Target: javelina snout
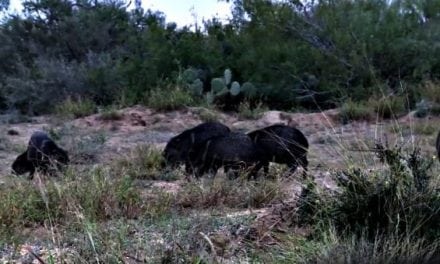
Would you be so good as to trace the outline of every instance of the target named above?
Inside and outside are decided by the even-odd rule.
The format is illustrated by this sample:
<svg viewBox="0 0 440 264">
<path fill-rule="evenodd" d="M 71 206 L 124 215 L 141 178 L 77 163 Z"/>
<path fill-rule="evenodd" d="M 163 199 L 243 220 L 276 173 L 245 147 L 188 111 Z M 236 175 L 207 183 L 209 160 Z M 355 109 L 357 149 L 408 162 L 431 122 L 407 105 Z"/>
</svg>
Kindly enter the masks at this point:
<svg viewBox="0 0 440 264">
<path fill-rule="evenodd" d="M 181 164 L 185 164 L 187 173 L 192 171 L 192 162 L 190 159 L 190 154 L 194 148 L 203 143 L 207 140 L 213 137 L 224 135 L 229 133 L 230 129 L 226 126 L 218 122 L 205 122 L 193 128 L 186 130 L 180 134 L 170 139 L 170 140 L 167 144 L 163 153 L 164 159 L 166 160 L 166 164 L 172 167 L 176 167 Z"/>
<path fill-rule="evenodd" d="M 29 178 L 32 179 L 36 169 L 40 169 L 43 173 L 47 173 L 52 166 L 56 167 L 58 170 L 62 170 L 70 161 L 67 152 L 63 149 L 57 146 L 55 142 L 45 133 L 41 131 L 37 131 L 32 134 L 28 144 L 27 150 L 23 153 L 19 155 L 13 163 L 12 168 L 13 172 L 19 175 L 24 174 L 28 172 L 30 173 Z"/>
<path fill-rule="evenodd" d="M 194 161 L 195 173 L 198 178 L 207 172 L 215 174 L 219 168 L 224 167 L 225 171 L 238 169 L 238 168 L 250 170 L 249 177 L 255 176 L 262 166 L 267 163 L 261 159 L 263 156 L 260 150 L 245 133 L 231 132 L 229 134 L 212 138 L 208 140 L 203 144 L 198 146 L 192 153 L 191 161 L 192 159 Z"/>
<path fill-rule="evenodd" d="M 298 165 L 302 166 L 304 170 L 304 177 L 306 177 L 307 167 L 308 166 L 307 153 L 309 145 L 307 140 L 301 131 L 295 128 L 284 125 L 278 124 L 250 132 L 248 134 L 255 144 L 258 145 L 264 155 L 264 158 L 269 161 L 282 164 L 287 164 L 293 173 L 295 171 Z M 265 166 L 264 171 L 268 172 L 268 166 Z"/>
</svg>

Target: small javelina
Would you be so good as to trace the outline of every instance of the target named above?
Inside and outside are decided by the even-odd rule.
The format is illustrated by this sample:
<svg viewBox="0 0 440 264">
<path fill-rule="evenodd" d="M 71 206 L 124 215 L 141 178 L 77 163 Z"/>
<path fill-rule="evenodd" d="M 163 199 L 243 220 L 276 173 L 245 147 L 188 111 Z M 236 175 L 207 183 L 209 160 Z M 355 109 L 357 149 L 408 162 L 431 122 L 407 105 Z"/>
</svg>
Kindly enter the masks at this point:
<svg viewBox="0 0 440 264">
<path fill-rule="evenodd" d="M 247 133 L 251 139 L 252 138 L 253 142 L 260 147 L 265 157 L 263 158 L 269 161 L 282 164 L 287 164 L 293 173 L 296 169 L 299 164 L 304 168 L 304 177 L 306 176 L 307 166 L 308 166 L 307 153 L 309 145 L 307 140 L 301 131 L 295 128 L 280 124 L 277 124 Z M 268 173 L 268 162 L 264 167 L 264 171 Z"/>
<path fill-rule="evenodd" d="M 36 169 L 40 170 L 44 173 L 49 172 L 49 168 L 56 164 L 56 169 L 62 169 L 62 165 L 67 165 L 69 161 L 68 155 L 66 151 L 56 145 L 56 143 L 45 133 L 41 131 L 37 131 L 32 134 L 28 144 L 27 150 L 23 153 L 19 155 L 13 163 L 12 168 L 13 172 L 19 175 L 29 172 L 29 179 L 32 179 Z"/>
<path fill-rule="evenodd" d="M 254 144 L 249 136 L 243 133 L 235 132 L 228 133 L 229 134 L 212 138 L 208 140 L 203 144 L 198 146 L 194 151 L 191 158 L 194 162 L 196 170 L 196 176 L 199 177 L 205 173 L 208 172 L 215 174 L 220 167 L 224 167 L 225 173 L 232 169 L 235 171 L 239 169 L 249 170 L 250 168 L 249 177 L 256 176 L 257 173 L 266 162 L 260 158 L 263 156 L 260 150 L 256 144 Z"/>
<path fill-rule="evenodd" d="M 184 163 L 188 173 L 192 173 L 192 163 L 190 159 L 190 154 L 193 150 L 196 147 L 203 143 L 207 140 L 213 137 L 229 134 L 230 130 L 228 127 L 218 122 L 205 122 L 193 128 L 186 130 L 180 134 L 170 139 L 165 148 L 163 155 L 166 161 L 166 164 L 175 167 L 179 165 Z"/>
</svg>

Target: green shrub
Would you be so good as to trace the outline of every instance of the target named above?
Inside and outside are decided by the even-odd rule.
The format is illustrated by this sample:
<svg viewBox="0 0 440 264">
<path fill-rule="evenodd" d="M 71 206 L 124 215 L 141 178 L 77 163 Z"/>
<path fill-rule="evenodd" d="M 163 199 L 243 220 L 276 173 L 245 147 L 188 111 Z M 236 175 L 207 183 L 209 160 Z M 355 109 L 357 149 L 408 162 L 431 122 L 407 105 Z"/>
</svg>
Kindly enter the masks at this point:
<svg viewBox="0 0 440 264">
<path fill-rule="evenodd" d="M 419 86 L 418 90 L 420 93 L 421 97 L 425 100 L 433 103 L 440 104 L 440 83 L 431 81 L 426 81 Z"/>
<path fill-rule="evenodd" d="M 123 119 L 123 114 L 114 109 L 108 109 L 100 113 L 99 119 L 106 121 L 117 121 Z"/>
<path fill-rule="evenodd" d="M 218 121 L 219 119 L 219 114 L 216 113 L 215 109 L 213 109 L 202 107 L 198 107 L 200 108 L 195 108 L 194 111 L 199 117 L 203 122 Z"/>
<path fill-rule="evenodd" d="M 155 148 L 148 146 L 137 146 L 128 156 L 116 161 L 112 165 L 113 169 L 113 173 L 118 177 L 120 175 L 126 175 L 134 179 L 151 180 L 176 180 L 179 176 L 176 171 L 168 171 L 162 170 L 164 162 L 164 158 L 161 151 Z"/>
<path fill-rule="evenodd" d="M 336 179 L 340 192 L 332 196 L 322 195 L 314 185 L 310 185 L 302 191 L 299 208 L 307 208 L 299 212 L 299 223 L 327 225 L 335 226 L 338 235 L 355 234 L 361 236 L 365 235 L 370 240 L 377 236 L 406 235 L 410 234 L 419 238 L 434 241 L 440 233 L 440 197 L 436 188 L 434 178 L 429 172 L 433 160 L 421 158 L 419 151 L 415 150 L 405 156 L 400 149 L 388 149 L 378 144 L 376 151 L 379 159 L 388 166 L 388 171 L 368 172 L 353 168 L 340 173 Z"/>
<path fill-rule="evenodd" d="M 251 119 L 255 120 L 261 117 L 264 112 L 270 110 L 261 103 L 255 106 L 256 107 L 251 107 L 251 104 L 248 102 L 241 102 L 238 109 L 238 115 L 240 118 L 247 119 Z"/>
<path fill-rule="evenodd" d="M 160 89 L 158 88 L 153 90 L 148 93 L 145 100 L 145 104 L 149 107 L 159 110 L 175 110 L 180 109 L 184 107 L 193 105 L 195 102 L 192 96 L 188 91 L 182 89 L 178 88 L 172 88 Z"/>
<path fill-rule="evenodd" d="M 374 115 L 374 110 L 370 106 L 363 102 L 358 103 L 350 100 L 349 101 L 343 104 L 340 110 L 339 116 L 343 123 L 346 123 L 350 121 L 357 121 L 361 120 L 366 121 L 373 119 Z"/>
<path fill-rule="evenodd" d="M 75 100 L 69 97 L 64 101 L 58 105 L 56 106 L 55 110 L 57 114 L 63 117 L 70 118 L 78 118 L 90 115 L 96 113 L 97 108 L 95 103 L 91 100 L 87 99 L 78 98 Z"/>
<path fill-rule="evenodd" d="M 438 129 L 437 128 L 438 126 L 431 124 L 422 124 L 416 123 L 414 126 L 414 133 L 422 135 L 431 135 L 437 132 Z"/>
<path fill-rule="evenodd" d="M 392 96 L 390 97 L 382 98 L 378 100 L 371 99 L 369 102 L 374 107 L 374 111 L 376 112 L 379 117 L 388 119 L 389 118 L 396 118 L 400 115 L 404 113 L 405 113 L 407 103 L 405 97 L 399 96 Z"/>
</svg>

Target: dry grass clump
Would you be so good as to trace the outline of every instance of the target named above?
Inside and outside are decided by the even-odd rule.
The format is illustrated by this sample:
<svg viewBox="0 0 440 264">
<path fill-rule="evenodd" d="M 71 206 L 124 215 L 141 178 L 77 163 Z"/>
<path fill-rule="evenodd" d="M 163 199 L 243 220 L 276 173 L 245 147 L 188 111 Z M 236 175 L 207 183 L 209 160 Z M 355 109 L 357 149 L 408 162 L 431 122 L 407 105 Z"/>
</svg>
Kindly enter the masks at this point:
<svg viewBox="0 0 440 264">
<path fill-rule="evenodd" d="M 241 179 L 231 180 L 221 177 L 217 177 L 213 179 L 197 182 L 192 182 L 184 186 L 182 190 L 177 195 L 177 204 L 185 208 L 199 209 L 217 207 L 240 208 L 260 208 L 266 206 L 274 201 L 278 201 L 284 198 L 286 194 L 282 188 L 282 183 L 279 181 L 266 180 L 256 181 L 250 181 Z"/>
</svg>

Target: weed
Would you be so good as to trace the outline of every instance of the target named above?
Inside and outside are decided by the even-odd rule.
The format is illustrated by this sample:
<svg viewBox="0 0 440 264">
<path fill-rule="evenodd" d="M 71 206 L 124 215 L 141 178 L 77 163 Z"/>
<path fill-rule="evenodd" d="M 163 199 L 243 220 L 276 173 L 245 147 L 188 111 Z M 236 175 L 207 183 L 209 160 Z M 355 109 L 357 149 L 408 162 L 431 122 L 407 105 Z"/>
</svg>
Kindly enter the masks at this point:
<svg viewBox="0 0 440 264">
<path fill-rule="evenodd" d="M 71 96 L 55 107 L 55 111 L 59 116 L 67 118 L 78 118 L 90 115 L 96 112 L 97 108 L 96 109 L 96 105 L 92 100 L 81 98 L 73 99 L 72 100 Z"/>
<path fill-rule="evenodd" d="M 114 109 L 108 109 L 100 113 L 99 119 L 105 121 L 117 121 L 123 119 L 123 114 Z"/>
<path fill-rule="evenodd" d="M 215 111 L 202 107 L 203 108 L 199 108 L 197 112 L 199 117 L 203 122 L 207 122 L 218 121 L 219 119 L 218 113 L 217 115 L 215 112 Z"/>
<path fill-rule="evenodd" d="M 406 102 L 406 98 L 401 96 L 392 96 L 383 98 L 377 100 L 370 99 L 369 102 L 374 108 L 374 110 L 379 117 L 387 119 L 391 118 L 395 118 L 404 113 L 405 113 L 407 103 Z"/>
<path fill-rule="evenodd" d="M 368 121 L 372 119 L 374 115 L 374 111 L 371 107 L 364 103 L 357 103 L 350 100 L 342 105 L 340 112 L 340 117 L 343 123 L 346 123 L 350 121 L 357 121 L 359 120 Z"/>
<path fill-rule="evenodd" d="M 433 135 L 436 131 L 437 133 L 437 127 L 431 124 L 424 124 L 416 123 L 414 126 L 414 130 L 413 130 L 415 134 L 424 135 Z"/>
<path fill-rule="evenodd" d="M 268 111 L 268 108 L 261 103 L 260 103 L 254 107 L 251 107 L 251 104 L 248 102 L 243 102 L 239 104 L 238 112 L 238 116 L 242 119 L 250 119 L 255 120 L 261 117 L 264 112 Z"/>
<path fill-rule="evenodd" d="M 241 179 L 229 180 L 219 177 L 214 178 L 216 179 L 199 182 L 189 183 L 177 194 L 177 204 L 186 208 L 208 208 L 221 206 L 225 206 L 231 208 L 245 208 L 252 207 L 257 208 L 262 207 L 276 200 L 283 198 L 285 194 L 281 188 L 281 182 L 268 180 L 260 181 L 249 181 Z"/>
<path fill-rule="evenodd" d="M 115 175 L 128 175 L 134 179 L 151 180 L 176 180 L 179 176 L 176 171 L 166 171 L 162 170 L 164 162 L 163 154 L 158 149 L 148 146 L 138 146 L 126 157 L 120 159 L 116 161 L 113 165 L 113 171 Z"/>
<path fill-rule="evenodd" d="M 188 91 L 178 88 L 171 88 L 161 89 L 157 88 L 157 89 L 151 91 L 147 94 L 145 102 L 146 105 L 157 110 L 163 111 L 168 110 L 174 110 L 179 109 L 186 106 L 190 106 L 194 104 L 194 100 L 192 96 Z"/>
<path fill-rule="evenodd" d="M 432 159 L 425 159 L 421 157 L 419 151 L 415 150 L 408 155 L 404 155 L 400 149 L 392 149 L 377 145 L 377 154 L 380 160 L 388 166 L 389 172 L 367 172 L 354 168 L 340 173 L 336 180 L 341 189 L 340 193 L 331 197 L 316 195 L 316 190 L 313 186 L 304 190 L 298 206 L 308 208 L 305 214 L 300 215 L 300 222 L 316 224 L 321 223 L 334 225 L 339 235 L 350 234 L 365 235 L 366 238 L 373 239 L 378 236 L 401 235 L 412 235 L 432 241 L 440 233 L 440 198 L 437 191 L 431 184 L 433 178 L 429 171 L 432 164 Z M 316 203 L 308 203 L 312 199 Z"/>
</svg>

